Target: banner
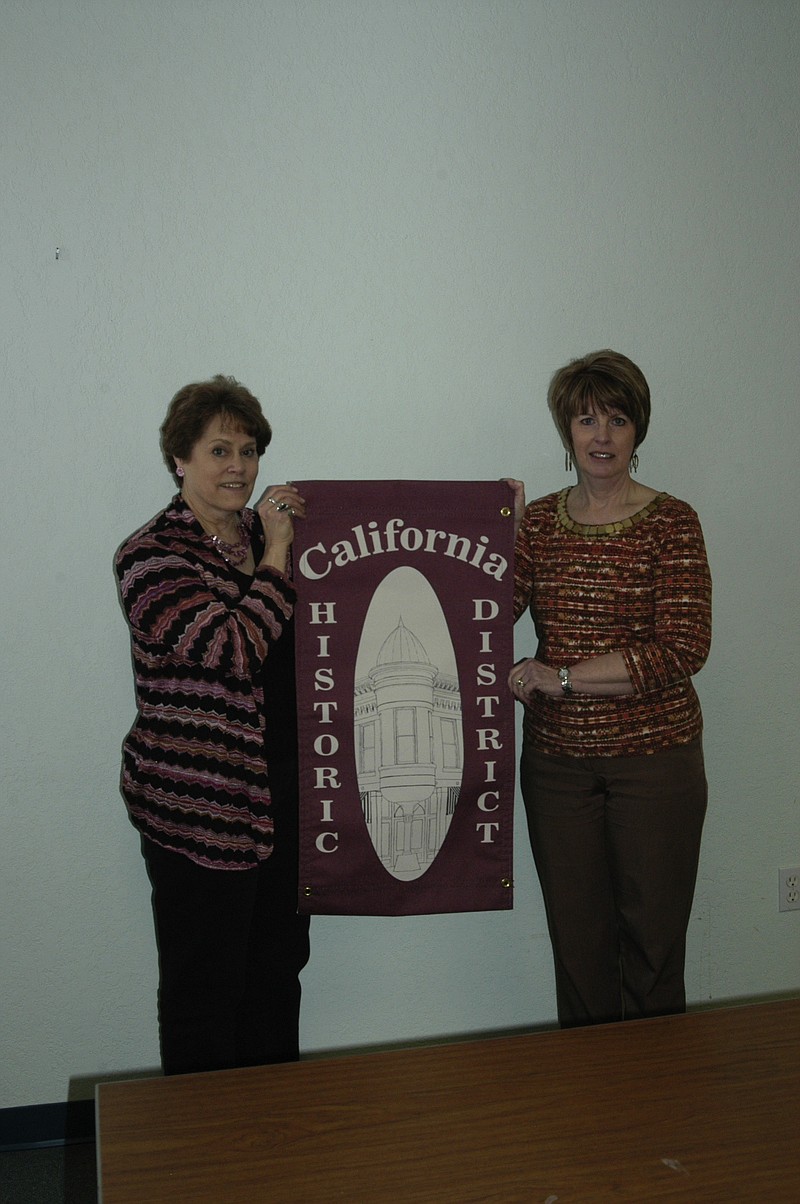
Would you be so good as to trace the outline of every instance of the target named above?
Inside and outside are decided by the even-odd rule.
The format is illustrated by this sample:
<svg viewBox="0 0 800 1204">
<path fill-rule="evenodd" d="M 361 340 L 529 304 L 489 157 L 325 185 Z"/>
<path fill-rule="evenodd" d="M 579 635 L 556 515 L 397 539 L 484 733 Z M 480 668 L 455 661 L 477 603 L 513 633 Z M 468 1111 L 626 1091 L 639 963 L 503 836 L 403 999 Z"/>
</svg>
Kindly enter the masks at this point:
<svg viewBox="0 0 800 1204">
<path fill-rule="evenodd" d="M 514 781 L 514 701 L 505 681 L 513 659 L 513 493 L 504 482 L 308 481 L 295 483 L 307 502 L 307 518 L 296 524 L 294 550 L 300 782 L 300 912 L 316 914 L 399 915 L 511 908 Z"/>
</svg>

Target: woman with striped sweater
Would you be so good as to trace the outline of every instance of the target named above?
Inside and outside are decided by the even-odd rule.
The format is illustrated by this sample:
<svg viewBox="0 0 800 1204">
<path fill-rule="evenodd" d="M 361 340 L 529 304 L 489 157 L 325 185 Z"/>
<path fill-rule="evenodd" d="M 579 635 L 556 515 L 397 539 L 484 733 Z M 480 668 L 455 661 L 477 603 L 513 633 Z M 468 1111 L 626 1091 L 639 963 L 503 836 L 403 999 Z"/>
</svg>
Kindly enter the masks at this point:
<svg viewBox="0 0 800 1204">
<path fill-rule="evenodd" d="M 161 429 L 161 452 L 180 490 L 170 503 L 121 545 L 115 563 L 132 644 L 138 715 L 123 747 L 122 792 L 140 839 L 151 884 L 159 959 L 159 1022 L 163 1068 L 168 1074 L 297 1059 L 301 971 L 309 956 L 308 919 L 297 915 L 297 763 L 292 631 L 295 591 L 289 573 L 294 518 L 304 514 L 304 501 L 292 485 L 270 486 L 255 511 L 246 508 L 272 431 L 255 396 L 232 378 L 220 376 L 184 387 L 174 396 Z"/>
</svg>

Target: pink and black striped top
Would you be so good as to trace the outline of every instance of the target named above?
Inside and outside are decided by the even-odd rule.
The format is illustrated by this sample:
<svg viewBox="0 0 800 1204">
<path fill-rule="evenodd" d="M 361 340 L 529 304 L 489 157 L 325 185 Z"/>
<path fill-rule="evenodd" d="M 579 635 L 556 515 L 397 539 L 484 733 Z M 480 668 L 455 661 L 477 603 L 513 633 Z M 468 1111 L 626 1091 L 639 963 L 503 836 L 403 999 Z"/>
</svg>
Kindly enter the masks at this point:
<svg viewBox="0 0 800 1204">
<path fill-rule="evenodd" d="M 567 489 L 532 502 L 527 508 L 517 538 L 515 562 L 515 619 L 529 608 L 539 641 L 537 658 L 556 668 L 616 650 L 622 654 L 635 692 L 630 696 L 594 697 L 579 694 L 557 699 L 535 692 L 524 716 L 524 737 L 545 754 L 584 757 L 646 754 L 693 740 L 702 733 L 702 718 L 698 699 L 690 679 L 705 663 L 711 640 L 711 580 L 698 515 L 685 503 L 663 492 L 630 519 L 603 527 L 580 526 L 567 516 Z"/>
<path fill-rule="evenodd" d="M 271 854 L 273 830 L 265 753 L 264 665 L 271 645 L 280 639 L 292 616 L 296 594 L 290 579 L 274 569 L 258 569 L 246 591 L 179 495 L 172 503 L 123 543 L 114 561 L 123 605 L 130 625 L 138 716 L 123 745 L 122 791 L 133 823 L 144 836 L 209 868 L 235 870 L 252 868 Z M 261 539 L 259 522 L 253 523 L 255 545 Z"/>
</svg>

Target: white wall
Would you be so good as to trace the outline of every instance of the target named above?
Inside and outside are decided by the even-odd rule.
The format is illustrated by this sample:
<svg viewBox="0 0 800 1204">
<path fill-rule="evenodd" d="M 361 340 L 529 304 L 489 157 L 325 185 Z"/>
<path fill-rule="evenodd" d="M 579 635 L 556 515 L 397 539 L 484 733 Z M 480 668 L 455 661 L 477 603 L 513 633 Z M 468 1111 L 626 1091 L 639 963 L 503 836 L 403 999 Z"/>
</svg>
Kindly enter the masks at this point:
<svg viewBox="0 0 800 1204">
<path fill-rule="evenodd" d="M 186 381 L 219 371 L 234 373 L 260 395 L 276 432 L 261 481 L 326 477 L 525 478 L 532 497 L 564 483 L 563 458 L 543 402 L 548 375 L 569 357 L 609 344 L 638 360 L 653 386 L 654 418 L 639 477 L 690 500 L 703 519 L 716 587 L 714 648 L 697 685 L 705 708 L 711 800 L 687 964 L 692 1002 L 764 996 L 800 988 L 800 913 L 777 914 L 777 866 L 800 863 L 797 600 L 798 444 L 797 215 L 800 5 L 791 0 L 33 0 L 1 0 L 2 266 L 0 272 L 3 528 L 1 976 L 0 1108 L 90 1094 L 93 1078 L 156 1066 L 155 954 L 146 878 L 117 787 L 120 742 L 134 715 L 129 653 L 110 566 L 115 546 L 169 498 L 172 484 L 159 460 L 156 431 L 172 393 Z M 302 1041 L 306 1051 L 553 1022 L 555 1002 L 541 900 L 520 824 L 514 913 L 392 919 L 316 918 L 305 988 Z M 526 622 L 519 651 L 533 648 Z"/>
</svg>

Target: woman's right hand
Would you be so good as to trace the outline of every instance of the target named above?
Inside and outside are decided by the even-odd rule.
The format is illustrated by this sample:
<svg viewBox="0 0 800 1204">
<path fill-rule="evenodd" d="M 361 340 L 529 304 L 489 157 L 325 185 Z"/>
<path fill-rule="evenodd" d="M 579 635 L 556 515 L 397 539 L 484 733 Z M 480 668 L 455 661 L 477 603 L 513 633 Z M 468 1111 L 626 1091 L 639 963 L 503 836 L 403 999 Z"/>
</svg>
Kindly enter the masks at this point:
<svg viewBox="0 0 800 1204">
<path fill-rule="evenodd" d="M 514 491 L 514 504 L 515 534 L 519 527 L 525 512 L 525 489 L 524 482 L 511 478 L 501 478 Z"/>
<path fill-rule="evenodd" d="M 508 686 L 514 696 L 520 701 L 526 704 L 530 702 L 532 694 L 537 691 L 554 698 L 563 697 L 563 691 L 557 670 L 534 658 L 525 658 L 514 665 L 508 676 Z"/>
</svg>

